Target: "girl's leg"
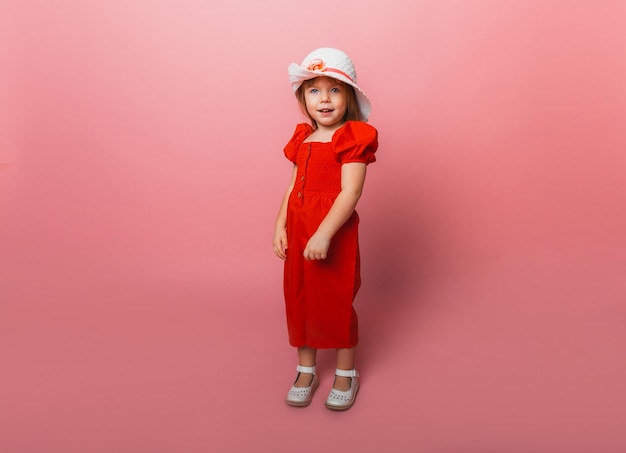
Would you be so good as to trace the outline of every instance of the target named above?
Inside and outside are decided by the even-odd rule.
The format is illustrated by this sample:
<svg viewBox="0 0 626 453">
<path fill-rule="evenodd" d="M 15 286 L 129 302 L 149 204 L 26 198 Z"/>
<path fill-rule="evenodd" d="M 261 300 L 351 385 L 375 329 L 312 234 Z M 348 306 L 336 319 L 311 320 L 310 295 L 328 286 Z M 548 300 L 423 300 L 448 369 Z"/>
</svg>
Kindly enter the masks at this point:
<svg viewBox="0 0 626 453">
<path fill-rule="evenodd" d="M 343 370 L 350 370 L 354 369 L 354 365 L 355 361 L 357 347 L 355 346 L 351 348 L 341 348 L 336 350 L 337 356 L 336 362 L 337 364 L 336 368 Z M 335 381 L 333 387 L 338 390 L 345 391 L 350 389 L 351 377 L 335 376 Z"/>
<path fill-rule="evenodd" d="M 317 349 L 312 348 L 308 347 L 299 347 L 298 350 L 298 354 L 299 364 L 303 366 L 311 367 L 316 364 L 316 359 Z M 313 375 L 309 373 L 299 373 L 298 377 L 294 385 L 296 387 L 307 387 L 311 385 L 313 379 Z"/>
</svg>

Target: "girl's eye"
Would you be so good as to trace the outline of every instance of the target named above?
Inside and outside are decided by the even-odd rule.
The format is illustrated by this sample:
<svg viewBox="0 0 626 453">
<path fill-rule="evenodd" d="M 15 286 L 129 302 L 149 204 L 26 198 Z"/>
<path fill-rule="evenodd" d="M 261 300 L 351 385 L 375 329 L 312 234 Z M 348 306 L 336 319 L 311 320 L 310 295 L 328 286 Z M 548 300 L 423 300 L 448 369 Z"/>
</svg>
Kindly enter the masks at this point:
<svg viewBox="0 0 626 453">
<path fill-rule="evenodd" d="M 340 92 L 340 88 L 336 87 L 335 87 L 331 89 L 331 92 L 335 93 L 339 93 Z"/>
<path fill-rule="evenodd" d="M 311 88 L 309 91 L 310 93 L 315 94 L 318 92 L 318 89 L 314 88 Z"/>
</svg>

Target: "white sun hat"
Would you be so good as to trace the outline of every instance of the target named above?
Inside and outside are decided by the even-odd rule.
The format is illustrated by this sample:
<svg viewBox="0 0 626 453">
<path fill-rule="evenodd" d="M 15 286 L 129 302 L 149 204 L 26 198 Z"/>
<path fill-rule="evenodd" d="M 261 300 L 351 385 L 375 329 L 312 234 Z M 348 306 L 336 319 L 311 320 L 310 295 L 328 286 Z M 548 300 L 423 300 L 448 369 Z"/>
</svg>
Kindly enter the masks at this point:
<svg viewBox="0 0 626 453">
<path fill-rule="evenodd" d="M 371 111 L 371 104 L 365 93 L 358 87 L 355 67 L 348 55 L 342 51 L 334 48 L 320 48 L 315 50 L 305 57 L 301 65 L 293 63 L 288 68 L 290 81 L 294 92 L 300 87 L 303 81 L 315 78 L 321 76 L 325 76 L 337 79 L 350 85 L 354 88 L 360 113 L 361 120 L 366 122 Z"/>
</svg>

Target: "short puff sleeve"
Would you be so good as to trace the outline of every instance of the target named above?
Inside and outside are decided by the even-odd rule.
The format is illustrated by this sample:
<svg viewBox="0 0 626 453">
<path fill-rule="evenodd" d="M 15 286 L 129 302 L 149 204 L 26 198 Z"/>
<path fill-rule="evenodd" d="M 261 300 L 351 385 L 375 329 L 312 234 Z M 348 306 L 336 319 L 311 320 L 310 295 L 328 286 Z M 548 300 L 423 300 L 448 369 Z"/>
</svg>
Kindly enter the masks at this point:
<svg viewBox="0 0 626 453">
<path fill-rule="evenodd" d="M 287 158 L 295 164 L 297 156 L 299 146 L 303 143 L 304 139 L 312 132 L 312 128 L 309 124 L 301 123 L 297 125 L 292 137 L 287 144 L 284 149 L 284 153 Z"/>
<path fill-rule="evenodd" d="M 348 121 L 344 126 L 336 131 L 333 137 L 332 141 L 334 149 L 337 155 L 337 159 L 340 163 L 359 162 L 368 164 L 376 161 L 375 153 L 378 147 L 378 133 L 376 129 L 365 122 L 357 121 Z"/>
</svg>

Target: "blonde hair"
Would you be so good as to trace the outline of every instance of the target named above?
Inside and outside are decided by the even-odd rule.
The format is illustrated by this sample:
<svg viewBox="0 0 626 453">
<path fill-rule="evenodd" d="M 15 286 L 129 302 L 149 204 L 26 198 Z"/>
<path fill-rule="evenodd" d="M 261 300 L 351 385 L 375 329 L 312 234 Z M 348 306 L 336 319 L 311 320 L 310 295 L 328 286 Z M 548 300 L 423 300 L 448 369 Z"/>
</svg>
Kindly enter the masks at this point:
<svg viewBox="0 0 626 453">
<path fill-rule="evenodd" d="M 343 121 L 361 121 L 359 108 L 354 88 L 350 85 L 340 80 L 335 79 L 346 91 L 346 111 L 343 118 Z M 313 128 L 317 130 L 317 125 L 315 121 L 307 111 L 305 97 L 305 89 L 313 84 L 313 82 L 316 78 L 305 80 L 296 91 L 295 95 L 302 111 L 309 119 Z"/>
</svg>

